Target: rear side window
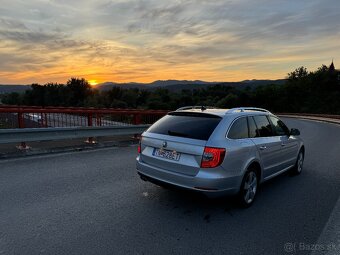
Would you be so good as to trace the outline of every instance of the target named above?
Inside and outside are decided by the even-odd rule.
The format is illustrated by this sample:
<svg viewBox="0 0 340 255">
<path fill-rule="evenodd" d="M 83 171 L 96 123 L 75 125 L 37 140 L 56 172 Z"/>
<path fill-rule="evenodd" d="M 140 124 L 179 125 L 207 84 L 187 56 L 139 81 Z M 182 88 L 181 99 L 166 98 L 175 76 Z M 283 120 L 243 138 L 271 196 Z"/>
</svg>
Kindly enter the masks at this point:
<svg viewBox="0 0 340 255">
<path fill-rule="evenodd" d="M 233 139 L 239 139 L 248 138 L 248 125 L 246 116 L 241 118 L 237 119 L 232 125 L 228 133 L 228 138 Z"/>
<path fill-rule="evenodd" d="M 267 137 L 275 135 L 273 133 L 273 132 L 271 123 L 269 121 L 266 116 L 254 116 L 254 118 L 257 128 L 257 132 L 259 133 L 260 137 Z"/>
<path fill-rule="evenodd" d="M 182 137 L 201 140 L 208 140 L 214 130 L 221 120 L 221 117 L 213 115 L 208 114 L 194 113 L 188 113 L 174 112 L 167 115 L 158 121 L 148 129 L 148 132 L 153 133 L 173 136 Z"/>
</svg>

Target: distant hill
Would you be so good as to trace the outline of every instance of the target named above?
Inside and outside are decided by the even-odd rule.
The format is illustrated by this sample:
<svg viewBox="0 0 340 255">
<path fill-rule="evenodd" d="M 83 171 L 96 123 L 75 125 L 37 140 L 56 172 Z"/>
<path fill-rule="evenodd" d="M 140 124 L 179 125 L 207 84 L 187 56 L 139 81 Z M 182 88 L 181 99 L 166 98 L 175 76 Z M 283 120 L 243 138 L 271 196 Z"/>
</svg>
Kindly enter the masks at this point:
<svg viewBox="0 0 340 255">
<path fill-rule="evenodd" d="M 257 87 L 261 85 L 276 84 L 281 85 L 286 81 L 283 79 L 278 80 L 248 80 L 237 82 L 209 82 L 197 80 L 192 81 L 188 80 L 159 80 L 149 83 L 139 83 L 133 82 L 127 83 L 123 83 L 107 82 L 96 85 L 95 88 L 101 91 L 105 91 L 109 90 L 113 87 L 119 87 L 127 89 L 132 88 L 151 90 L 158 88 L 165 88 L 171 91 L 180 91 L 183 89 L 194 90 L 192 89 L 206 88 L 214 85 L 221 84 L 219 85 L 229 86 L 237 88 L 244 89 L 248 87 L 252 89 Z M 0 94 L 15 92 L 23 92 L 30 88 L 30 85 L 0 85 Z"/>
<path fill-rule="evenodd" d="M 103 91 L 109 90 L 113 87 L 129 88 L 150 89 L 161 88 L 165 88 L 170 89 L 170 87 L 174 86 L 195 85 L 208 85 L 206 86 L 218 84 L 217 83 L 219 82 L 208 82 L 196 80 L 195 81 L 181 80 L 159 80 L 149 83 L 137 83 L 133 82 L 127 83 L 123 83 L 107 82 L 96 85 L 96 88 Z"/>
<path fill-rule="evenodd" d="M 10 93 L 15 92 L 23 92 L 29 89 L 30 89 L 30 85 L 0 85 L 0 94 Z"/>
<path fill-rule="evenodd" d="M 218 84 L 243 89 L 247 87 L 252 89 L 262 85 L 275 84 L 280 85 L 284 84 L 285 80 L 283 79 L 277 80 L 248 80 L 237 82 L 208 82 L 197 80 L 193 81 L 183 80 L 160 80 L 149 83 L 121 83 L 107 82 L 96 85 L 97 90 L 105 91 L 109 90 L 113 87 L 129 88 L 148 89 L 165 88 L 171 91 L 179 91 L 183 89 L 194 90 L 192 89 L 205 88 Z"/>
<path fill-rule="evenodd" d="M 148 86 L 159 87 L 165 87 L 177 85 L 193 85 L 191 84 L 200 85 L 207 85 L 216 84 L 220 82 L 208 82 L 197 80 L 192 81 L 188 80 L 158 80 L 151 83 L 147 84 Z"/>
</svg>

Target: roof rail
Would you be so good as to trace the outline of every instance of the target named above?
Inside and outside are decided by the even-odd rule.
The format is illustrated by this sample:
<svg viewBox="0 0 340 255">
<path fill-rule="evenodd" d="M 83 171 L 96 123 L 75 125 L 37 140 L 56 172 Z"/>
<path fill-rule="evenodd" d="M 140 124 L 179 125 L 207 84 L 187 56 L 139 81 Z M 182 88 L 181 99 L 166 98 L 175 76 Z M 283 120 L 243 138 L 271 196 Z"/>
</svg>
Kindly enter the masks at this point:
<svg viewBox="0 0 340 255">
<path fill-rule="evenodd" d="M 185 107 L 181 107 L 175 110 L 178 111 L 193 109 L 201 109 L 199 110 L 203 111 L 207 109 L 218 109 L 218 108 L 210 106 L 183 106 Z"/>
<path fill-rule="evenodd" d="M 232 108 L 227 111 L 227 113 L 241 112 L 250 111 L 255 111 L 264 112 L 271 113 L 271 112 L 267 110 L 262 108 L 252 107 L 238 107 L 236 108 Z"/>
</svg>

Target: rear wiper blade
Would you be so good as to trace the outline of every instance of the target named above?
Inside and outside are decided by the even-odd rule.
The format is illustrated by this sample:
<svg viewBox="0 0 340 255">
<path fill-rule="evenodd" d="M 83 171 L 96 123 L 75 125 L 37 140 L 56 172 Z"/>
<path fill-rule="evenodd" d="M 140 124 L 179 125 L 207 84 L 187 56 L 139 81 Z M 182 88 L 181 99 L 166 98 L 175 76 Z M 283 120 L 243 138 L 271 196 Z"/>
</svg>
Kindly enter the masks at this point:
<svg viewBox="0 0 340 255">
<path fill-rule="evenodd" d="M 187 137 L 188 137 L 188 134 L 181 133 L 168 130 L 168 135 L 172 136 Z"/>
</svg>

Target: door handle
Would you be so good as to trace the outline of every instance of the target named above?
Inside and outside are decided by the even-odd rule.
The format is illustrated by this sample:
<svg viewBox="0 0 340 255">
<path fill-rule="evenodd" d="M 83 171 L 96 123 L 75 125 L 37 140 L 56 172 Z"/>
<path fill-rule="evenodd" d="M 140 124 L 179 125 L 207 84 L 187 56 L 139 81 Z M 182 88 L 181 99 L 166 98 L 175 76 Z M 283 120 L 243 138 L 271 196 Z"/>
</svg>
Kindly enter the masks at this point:
<svg viewBox="0 0 340 255">
<path fill-rule="evenodd" d="M 260 146 L 260 150 L 264 150 L 268 148 L 265 146 Z"/>
</svg>

